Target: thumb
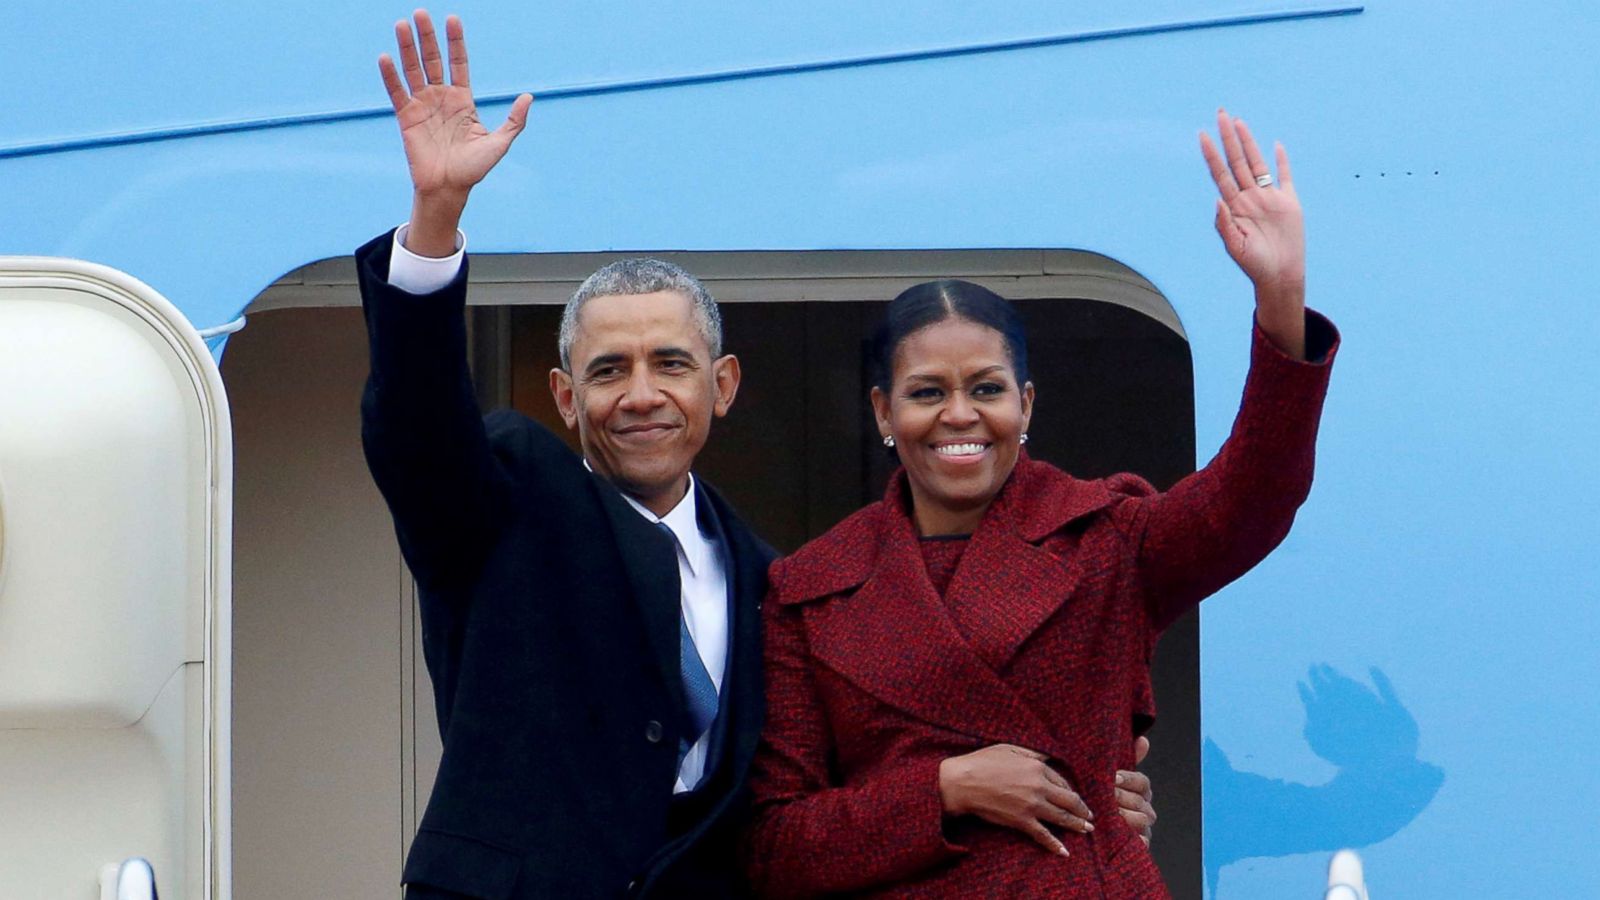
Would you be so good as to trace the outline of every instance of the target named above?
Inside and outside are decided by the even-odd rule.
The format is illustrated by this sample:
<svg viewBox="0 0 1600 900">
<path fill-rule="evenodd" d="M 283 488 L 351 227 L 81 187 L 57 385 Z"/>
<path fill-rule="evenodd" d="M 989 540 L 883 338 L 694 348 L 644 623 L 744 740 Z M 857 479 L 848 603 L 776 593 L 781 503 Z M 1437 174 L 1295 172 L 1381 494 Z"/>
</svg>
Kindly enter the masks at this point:
<svg viewBox="0 0 1600 900">
<path fill-rule="evenodd" d="M 1150 742 L 1146 736 L 1141 736 L 1136 739 L 1134 747 L 1134 754 L 1135 766 L 1140 765 L 1147 756 L 1150 750 Z"/>
<path fill-rule="evenodd" d="M 1226 252 L 1248 277 L 1255 278 L 1246 265 L 1246 256 L 1250 239 L 1245 228 L 1226 203 L 1219 199 L 1217 205 L 1216 229 L 1224 244 Z"/>
<path fill-rule="evenodd" d="M 497 135 L 503 137 L 508 144 L 525 128 L 527 117 L 533 98 L 532 94 L 524 93 L 516 98 L 505 120 L 496 131 Z"/>
</svg>

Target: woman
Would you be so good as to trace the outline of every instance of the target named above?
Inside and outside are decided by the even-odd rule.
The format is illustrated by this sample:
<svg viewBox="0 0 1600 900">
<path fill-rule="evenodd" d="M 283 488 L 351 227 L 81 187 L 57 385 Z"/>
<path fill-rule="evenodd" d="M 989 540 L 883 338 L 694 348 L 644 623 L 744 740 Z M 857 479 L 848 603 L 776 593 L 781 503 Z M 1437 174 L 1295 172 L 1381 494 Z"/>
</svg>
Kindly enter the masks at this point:
<svg viewBox="0 0 1600 900">
<path fill-rule="evenodd" d="M 1144 845 L 1116 812 L 1114 772 L 1132 763 L 1132 727 L 1146 694 L 1150 648 L 1164 626 L 1255 564 L 1283 538 L 1310 485 L 1315 433 L 1337 335 L 1326 319 L 1305 309 L 1302 219 L 1285 152 L 1276 149 L 1281 185 L 1274 188 L 1267 165 L 1244 123 L 1218 111 L 1226 161 L 1204 134 L 1201 148 L 1220 193 L 1215 223 L 1228 252 L 1255 285 L 1256 307 L 1251 369 L 1234 431 L 1215 460 L 1162 495 L 1134 475 L 1082 482 L 1021 453 L 1034 401 L 1021 326 L 1009 304 L 974 284 L 941 282 L 911 288 L 892 303 L 878 343 L 881 374 L 871 396 L 880 432 L 902 461 L 883 500 L 856 514 L 772 569 L 766 628 L 768 723 L 752 774 L 755 815 L 747 843 L 748 869 L 757 890 L 766 896 L 1165 897 L 1165 889 Z"/>
</svg>

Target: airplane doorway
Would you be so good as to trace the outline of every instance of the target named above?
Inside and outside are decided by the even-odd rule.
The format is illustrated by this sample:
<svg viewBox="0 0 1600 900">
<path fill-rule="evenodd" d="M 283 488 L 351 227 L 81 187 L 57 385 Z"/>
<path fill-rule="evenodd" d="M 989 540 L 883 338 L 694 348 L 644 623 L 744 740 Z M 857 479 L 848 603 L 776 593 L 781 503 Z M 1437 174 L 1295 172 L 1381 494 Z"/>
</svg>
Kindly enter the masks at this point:
<svg viewBox="0 0 1600 900">
<path fill-rule="evenodd" d="M 234 642 L 234 778 L 235 896 L 243 900 L 281 896 L 396 897 L 402 861 L 432 785 L 440 749 L 420 643 L 414 585 L 399 556 L 390 521 L 362 461 L 357 408 L 368 356 L 352 264 L 346 257 L 313 263 L 282 277 L 249 306 L 249 325 L 231 340 L 221 367 L 235 423 Z M 1060 250 L 663 253 L 702 277 L 723 306 L 727 347 L 744 361 L 745 380 L 737 403 L 697 465 L 777 548 L 792 549 L 880 494 L 890 467 L 867 411 L 863 346 L 884 302 L 914 282 L 951 275 L 978 281 L 1017 301 L 1027 318 L 1038 401 L 1028 450 L 1084 478 L 1133 470 L 1164 488 L 1194 468 L 1191 355 L 1175 312 L 1148 281 L 1104 256 Z M 546 387 L 561 304 L 583 277 L 618 254 L 475 255 L 468 322 L 474 374 L 484 406 L 514 406 L 560 430 Z M 1155 683 L 1160 712 L 1146 769 L 1156 781 L 1159 814 L 1154 854 L 1176 899 L 1201 897 L 1198 623 L 1192 615 L 1169 629 L 1155 657 Z"/>
</svg>

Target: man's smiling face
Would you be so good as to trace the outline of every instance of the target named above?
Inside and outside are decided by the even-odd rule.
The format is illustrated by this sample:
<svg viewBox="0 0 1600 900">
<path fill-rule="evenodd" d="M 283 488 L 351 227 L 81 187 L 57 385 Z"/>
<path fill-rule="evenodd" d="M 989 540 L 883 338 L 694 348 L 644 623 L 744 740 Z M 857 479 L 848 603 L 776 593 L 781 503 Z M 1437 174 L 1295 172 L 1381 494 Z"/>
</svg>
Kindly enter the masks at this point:
<svg viewBox="0 0 1600 900">
<path fill-rule="evenodd" d="M 584 455 L 595 471 L 660 515 L 670 510 L 685 494 L 688 474 L 709 433 L 712 417 L 725 415 L 738 389 L 739 361 L 729 354 L 715 360 L 695 317 L 692 301 L 677 290 L 641 294 L 596 296 L 583 303 L 578 313 L 578 326 L 570 349 L 571 371 L 552 370 L 551 389 L 567 427 L 577 429 Z"/>
</svg>

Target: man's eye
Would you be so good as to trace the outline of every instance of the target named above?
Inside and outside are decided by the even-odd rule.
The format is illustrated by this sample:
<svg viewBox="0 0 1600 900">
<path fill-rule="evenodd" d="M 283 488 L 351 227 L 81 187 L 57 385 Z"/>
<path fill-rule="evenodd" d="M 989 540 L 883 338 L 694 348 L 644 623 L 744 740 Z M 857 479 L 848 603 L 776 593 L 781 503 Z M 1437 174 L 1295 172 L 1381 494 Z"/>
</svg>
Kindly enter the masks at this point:
<svg viewBox="0 0 1600 900">
<path fill-rule="evenodd" d="M 615 377 L 620 373 L 620 369 L 616 367 L 604 367 L 599 369 L 592 371 L 590 375 L 591 380 L 604 380 Z"/>
</svg>

